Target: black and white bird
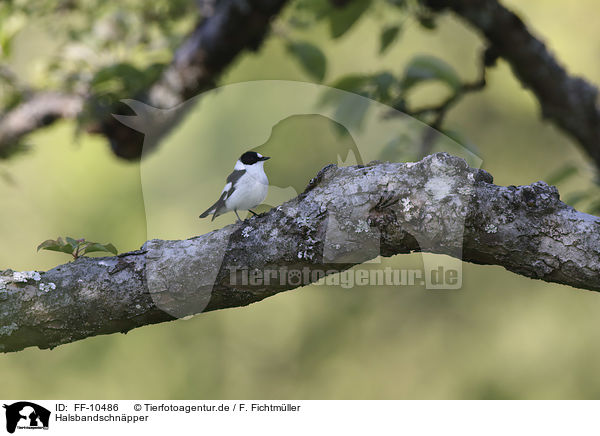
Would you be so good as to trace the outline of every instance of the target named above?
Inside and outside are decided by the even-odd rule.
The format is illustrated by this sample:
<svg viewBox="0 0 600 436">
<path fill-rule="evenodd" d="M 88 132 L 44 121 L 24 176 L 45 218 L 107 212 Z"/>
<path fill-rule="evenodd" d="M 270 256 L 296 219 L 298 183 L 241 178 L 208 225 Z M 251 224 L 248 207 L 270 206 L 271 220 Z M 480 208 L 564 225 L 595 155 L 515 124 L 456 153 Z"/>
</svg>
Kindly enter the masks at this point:
<svg viewBox="0 0 600 436">
<path fill-rule="evenodd" d="M 268 188 L 268 179 L 263 169 L 264 162 L 270 158 L 262 155 L 253 151 L 243 153 L 236 163 L 233 172 L 227 177 L 225 186 L 220 197 L 213 205 L 200 215 L 200 219 L 212 214 L 211 222 L 218 216 L 230 211 L 234 211 L 238 219 L 241 220 L 238 214 L 238 210 L 247 210 L 255 215 L 257 214 L 250 209 L 262 203 L 267 196 Z"/>
</svg>

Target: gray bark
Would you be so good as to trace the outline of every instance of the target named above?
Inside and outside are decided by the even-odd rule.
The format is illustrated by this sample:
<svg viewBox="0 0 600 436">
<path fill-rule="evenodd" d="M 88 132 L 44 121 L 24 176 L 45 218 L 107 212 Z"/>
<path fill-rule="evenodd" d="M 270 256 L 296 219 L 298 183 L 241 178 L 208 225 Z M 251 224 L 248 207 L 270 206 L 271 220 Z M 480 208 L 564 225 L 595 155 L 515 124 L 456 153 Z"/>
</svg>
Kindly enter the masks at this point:
<svg viewBox="0 0 600 436">
<path fill-rule="evenodd" d="M 16 142 L 24 135 L 44 126 L 51 124 L 57 119 L 68 118 L 75 118 L 82 110 L 84 101 L 81 97 L 52 92 L 45 92 L 32 95 L 29 99 L 22 103 L 14 109 L 3 116 L 0 116 L 0 156 L 4 148 L 8 148 Z"/>
<path fill-rule="evenodd" d="M 0 274 L 0 349 L 4 352 L 17 351 L 30 346 L 48 348 L 96 335 L 127 331 L 144 325 L 162 322 L 204 311 L 247 305 L 300 285 L 275 281 L 267 285 L 243 284 L 231 274 L 232 268 L 259 271 L 289 269 L 335 273 L 380 255 L 387 256 L 418 251 L 448 254 L 474 263 L 498 265 L 523 276 L 595 291 L 600 291 L 600 218 L 579 212 L 561 202 L 556 188 L 539 181 L 527 186 L 496 186 L 488 172 L 468 167 L 464 160 L 440 152 L 415 163 L 381 163 L 339 168 L 334 165 L 326 166 L 299 196 L 261 215 L 188 240 L 176 241 L 150 240 L 140 250 L 106 258 L 82 258 L 45 272 L 21 272 L 5 271 Z"/>
</svg>

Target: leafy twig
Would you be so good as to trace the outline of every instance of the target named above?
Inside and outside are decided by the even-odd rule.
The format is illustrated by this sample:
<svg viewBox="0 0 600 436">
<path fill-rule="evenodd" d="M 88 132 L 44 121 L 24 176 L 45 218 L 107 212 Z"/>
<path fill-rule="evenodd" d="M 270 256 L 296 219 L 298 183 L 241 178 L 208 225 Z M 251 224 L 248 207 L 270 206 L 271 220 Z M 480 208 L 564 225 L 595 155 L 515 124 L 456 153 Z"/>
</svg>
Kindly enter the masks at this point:
<svg viewBox="0 0 600 436">
<path fill-rule="evenodd" d="M 96 242 L 86 241 L 84 238 L 76 239 L 69 237 L 64 238 L 59 237 L 55 240 L 50 239 L 43 242 L 37 247 L 37 251 L 43 249 L 45 250 L 61 252 L 72 255 L 74 260 L 89 253 L 96 252 L 109 252 L 117 256 L 118 252 L 114 245 L 110 243 L 106 244 L 101 244 Z"/>
</svg>

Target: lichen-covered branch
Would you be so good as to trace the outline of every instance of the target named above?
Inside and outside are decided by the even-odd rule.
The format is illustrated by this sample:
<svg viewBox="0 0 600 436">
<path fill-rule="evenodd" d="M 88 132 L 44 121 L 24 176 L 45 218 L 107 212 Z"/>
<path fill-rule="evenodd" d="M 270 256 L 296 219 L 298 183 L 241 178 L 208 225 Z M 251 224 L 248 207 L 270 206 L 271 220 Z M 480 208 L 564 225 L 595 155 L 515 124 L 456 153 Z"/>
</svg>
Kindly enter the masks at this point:
<svg viewBox="0 0 600 436">
<path fill-rule="evenodd" d="M 464 160 L 440 152 L 415 163 L 379 163 L 339 168 L 332 164 L 324 168 L 301 195 L 266 213 L 195 238 L 179 241 L 150 240 L 139 250 L 114 257 L 78 259 L 45 272 L 14 272 L 9 270 L 0 274 L 0 349 L 5 352 L 36 346 L 46 348 L 101 334 L 120 332 L 205 311 L 248 305 L 280 292 L 318 280 L 322 275 L 311 273 L 320 271 L 329 276 L 380 255 L 387 256 L 418 251 L 447 254 L 473 263 L 498 265 L 523 276 L 600 292 L 600 218 L 579 212 L 561 202 L 557 190 L 540 181 L 527 186 L 495 186 L 488 172 L 468 167 Z M 306 280 L 282 281 L 276 275 L 284 270 L 302 271 Z M 264 280 L 243 282 L 239 271 L 250 271 Z"/>
<path fill-rule="evenodd" d="M 510 64 L 515 74 L 522 84 L 533 92 L 539 102 L 543 117 L 549 120 L 575 139 L 592 158 L 600 169 L 600 108 L 597 102 L 598 92 L 597 87 L 582 78 L 569 74 L 541 40 L 534 36 L 519 17 L 496 0 L 420 0 L 427 6 L 435 10 L 449 9 L 464 19 L 481 32 L 493 50 Z"/>
</svg>

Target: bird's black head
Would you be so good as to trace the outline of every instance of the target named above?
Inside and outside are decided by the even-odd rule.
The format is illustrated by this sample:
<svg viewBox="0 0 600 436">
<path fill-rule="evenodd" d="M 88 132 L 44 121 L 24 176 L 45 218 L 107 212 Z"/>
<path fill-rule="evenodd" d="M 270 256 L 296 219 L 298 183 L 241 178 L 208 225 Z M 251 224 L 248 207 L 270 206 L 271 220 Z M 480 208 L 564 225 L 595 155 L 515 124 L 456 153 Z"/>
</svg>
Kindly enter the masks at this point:
<svg viewBox="0 0 600 436">
<path fill-rule="evenodd" d="M 253 151 L 249 151 L 247 152 L 246 152 L 240 157 L 240 161 L 245 165 L 251 165 L 256 163 L 260 161 L 264 161 L 269 159 L 271 157 L 267 157 L 260 155 L 260 154 Z"/>
</svg>

